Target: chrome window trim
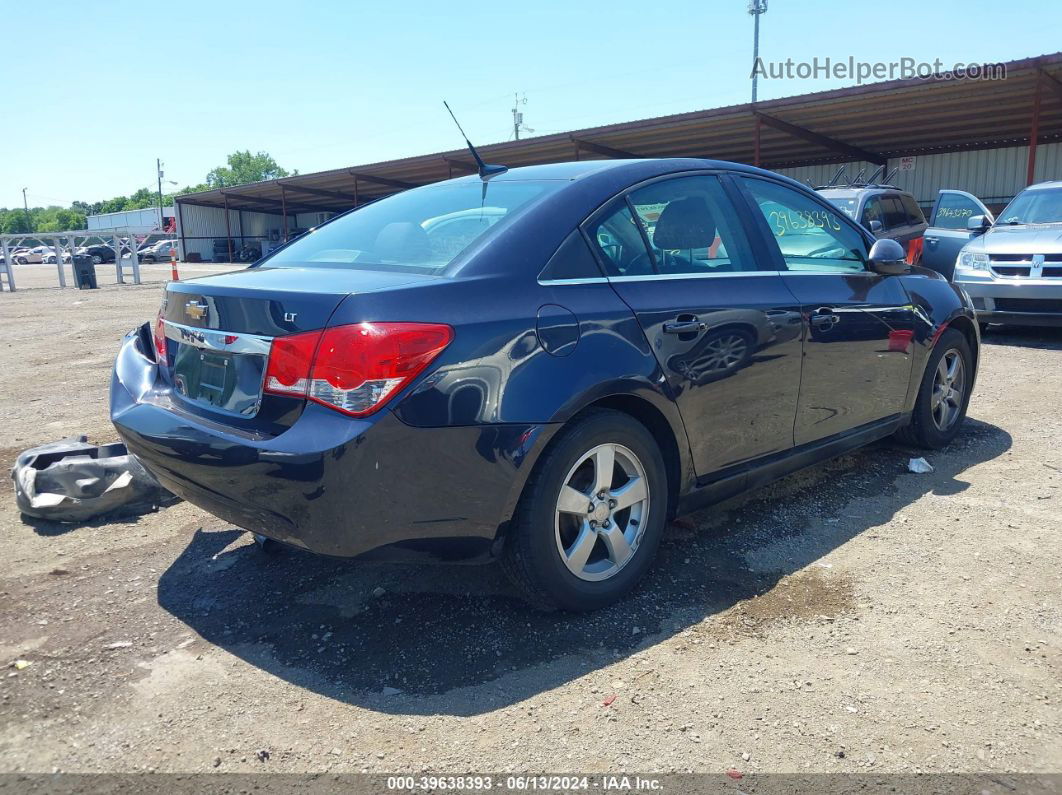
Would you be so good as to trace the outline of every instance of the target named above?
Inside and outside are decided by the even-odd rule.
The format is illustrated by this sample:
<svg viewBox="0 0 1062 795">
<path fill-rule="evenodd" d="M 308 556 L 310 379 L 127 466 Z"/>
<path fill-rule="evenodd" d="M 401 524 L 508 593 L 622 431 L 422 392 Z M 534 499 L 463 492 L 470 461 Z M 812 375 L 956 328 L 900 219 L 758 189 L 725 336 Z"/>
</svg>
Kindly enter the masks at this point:
<svg viewBox="0 0 1062 795">
<path fill-rule="evenodd" d="M 866 270 L 854 271 L 837 269 L 833 270 L 809 271 L 784 270 L 728 271 L 713 273 L 690 273 L 656 274 L 545 280 L 538 280 L 539 286 L 554 286 L 600 284 L 616 282 L 645 282 L 690 279 L 708 279 L 738 277 L 775 276 L 875 276 L 874 272 Z"/>
<path fill-rule="evenodd" d="M 268 356 L 270 351 L 273 338 L 264 336 L 193 327 L 164 320 L 164 332 L 167 339 L 201 349 L 238 354 L 250 354 Z M 236 337 L 233 342 L 227 343 L 224 337 Z"/>
<path fill-rule="evenodd" d="M 794 270 L 780 271 L 784 275 L 807 276 L 824 276 L 822 275 L 836 276 L 840 275 L 847 276 L 874 276 L 881 275 L 866 269 L 857 271 L 853 270 L 834 269 L 832 270 L 806 271 Z"/>
<path fill-rule="evenodd" d="M 598 284 L 607 283 L 608 280 L 604 277 L 579 277 L 581 278 L 543 279 L 538 279 L 538 284 L 542 286 L 578 285 L 593 284 Z"/>
<path fill-rule="evenodd" d="M 779 271 L 728 271 L 715 273 L 691 273 L 657 274 L 608 277 L 609 282 L 638 282 L 664 280 L 703 279 L 709 279 L 733 277 L 745 277 L 779 275 Z"/>
</svg>

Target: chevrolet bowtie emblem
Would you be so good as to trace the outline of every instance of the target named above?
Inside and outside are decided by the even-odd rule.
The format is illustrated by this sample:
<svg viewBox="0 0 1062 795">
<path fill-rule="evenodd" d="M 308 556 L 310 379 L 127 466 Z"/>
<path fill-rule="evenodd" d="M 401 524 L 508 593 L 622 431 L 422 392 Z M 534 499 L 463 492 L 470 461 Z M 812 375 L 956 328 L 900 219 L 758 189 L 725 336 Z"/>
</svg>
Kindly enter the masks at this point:
<svg viewBox="0 0 1062 795">
<path fill-rule="evenodd" d="M 195 300 L 192 300 L 187 302 L 185 306 L 186 314 L 192 318 L 197 320 L 201 320 L 206 317 L 209 307 L 206 303 Z"/>
</svg>

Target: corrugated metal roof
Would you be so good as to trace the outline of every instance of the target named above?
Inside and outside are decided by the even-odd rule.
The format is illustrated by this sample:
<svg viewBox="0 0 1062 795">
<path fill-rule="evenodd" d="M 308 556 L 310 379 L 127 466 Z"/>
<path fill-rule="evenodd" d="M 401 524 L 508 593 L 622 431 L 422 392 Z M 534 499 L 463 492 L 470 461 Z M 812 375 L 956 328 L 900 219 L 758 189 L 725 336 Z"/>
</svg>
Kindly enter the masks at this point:
<svg viewBox="0 0 1062 795">
<path fill-rule="evenodd" d="M 1005 80 L 958 80 L 946 75 L 925 79 L 899 80 L 602 126 L 484 146 L 478 149 L 486 161 L 514 166 L 615 157 L 699 157 L 754 163 L 757 125 L 761 166 L 776 169 L 863 160 L 879 162 L 902 155 L 921 155 L 1027 144 L 1030 138 L 1034 101 L 1040 90 L 1039 144 L 1062 140 L 1062 52 L 1007 63 Z M 179 197 L 179 203 L 273 212 L 337 211 L 402 190 L 475 171 L 468 152 L 461 149 L 325 171 Z"/>
</svg>

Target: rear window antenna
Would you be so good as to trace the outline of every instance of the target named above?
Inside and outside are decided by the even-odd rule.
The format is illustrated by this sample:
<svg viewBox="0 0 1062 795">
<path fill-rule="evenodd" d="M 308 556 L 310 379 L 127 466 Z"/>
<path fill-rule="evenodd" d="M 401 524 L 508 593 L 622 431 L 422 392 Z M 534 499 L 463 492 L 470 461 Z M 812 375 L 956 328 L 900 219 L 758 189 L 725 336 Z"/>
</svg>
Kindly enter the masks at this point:
<svg viewBox="0 0 1062 795">
<path fill-rule="evenodd" d="M 491 165 L 485 163 L 463 130 L 447 101 L 445 99 L 443 103 L 465 141 L 467 147 L 475 161 L 478 167 L 479 176 L 485 180 L 494 175 L 505 173 L 509 167 L 502 165 Z"/>
</svg>

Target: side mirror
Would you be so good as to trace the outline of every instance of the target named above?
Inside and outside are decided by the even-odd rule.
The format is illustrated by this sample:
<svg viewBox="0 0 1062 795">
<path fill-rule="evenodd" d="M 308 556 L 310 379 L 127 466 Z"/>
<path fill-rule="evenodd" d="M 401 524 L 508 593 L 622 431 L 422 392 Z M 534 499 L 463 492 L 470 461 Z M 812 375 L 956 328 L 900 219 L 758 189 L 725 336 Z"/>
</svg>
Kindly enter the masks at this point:
<svg viewBox="0 0 1062 795">
<path fill-rule="evenodd" d="M 967 230 L 976 233 L 983 233 L 991 226 L 991 222 L 986 215 L 976 215 L 970 217 L 967 222 Z"/>
<path fill-rule="evenodd" d="M 906 253 L 903 247 L 895 240 L 884 238 L 876 241 L 872 246 L 869 253 L 869 264 L 870 271 L 884 275 L 896 275 L 909 272 L 910 267 L 906 260 Z"/>
<path fill-rule="evenodd" d="M 870 221 L 870 225 L 869 227 L 871 232 L 876 235 L 883 231 L 883 225 L 880 221 L 875 219 Z"/>
</svg>

